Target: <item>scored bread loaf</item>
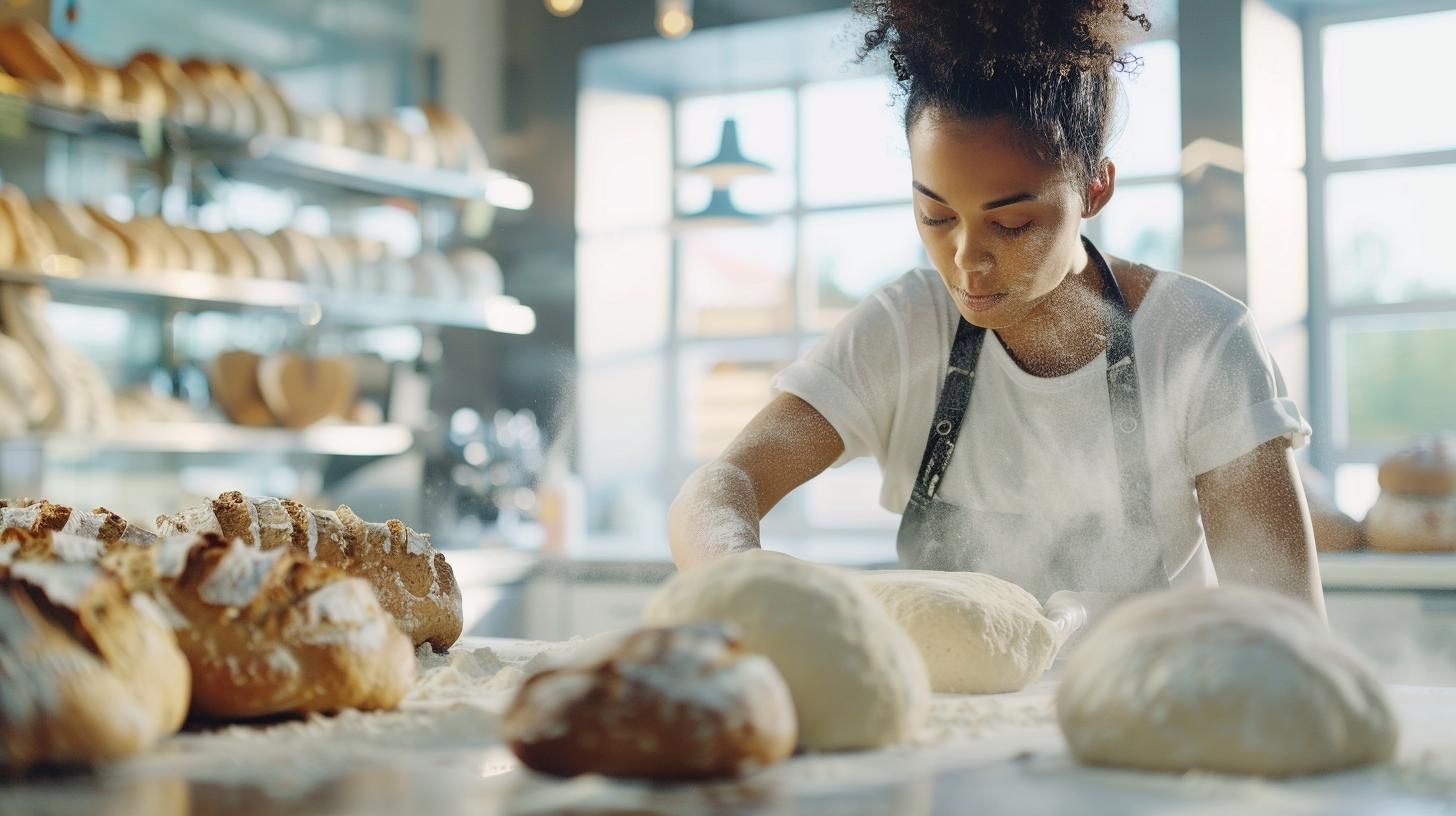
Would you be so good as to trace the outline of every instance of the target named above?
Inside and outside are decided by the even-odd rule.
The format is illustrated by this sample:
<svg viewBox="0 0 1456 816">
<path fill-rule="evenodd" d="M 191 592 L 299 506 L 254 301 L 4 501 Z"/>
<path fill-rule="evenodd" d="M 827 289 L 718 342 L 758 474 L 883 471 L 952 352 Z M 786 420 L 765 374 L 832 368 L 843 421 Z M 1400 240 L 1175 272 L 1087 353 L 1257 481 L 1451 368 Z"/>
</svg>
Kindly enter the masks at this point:
<svg viewBox="0 0 1456 816">
<path fill-rule="evenodd" d="M 266 497 L 250 497 L 234 491 L 174 515 L 158 517 L 157 526 L 163 535 L 211 532 L 269 549 L 289 547 L 312 560 L 338 567 L 369 582 L 384 609 L 390 613 L 415 646 L 427 642 L 442 652 L 458 639 L 464 626 L 460 591 L 451 568 L 443 554 L 435 550 L 428 535 L 410 529 L 397 519 L 377 524 L 364 521 L 345 505 L 336 511 L 316 510 L 292 501 Z"/>
<path fill-rule="evenodd" d="M 83 83 L 84 100 L 87 105 L 104 112 L 113 111 L 124 95 L 120 73 L 115 68 L 94 63 L 72 45 L 64 41 L 57 41 L 57 46 L 77 69 Z"/>
<path fill-rule="evenodd" d="M 527 678 L 508 708 L 502 721 L 505 741 L 527 767 L 557 776 L 597 773 L 609 776 L 678 779 L 729 776 L 773 764 L 792 754 L 797 738 L 796 715 L 786 682 L 766 657 L 745 653 L 729 628 L 716 623 L 638 630 L 609 650 L 591 649 Z"/>
<path fill-rule="evenodd" d="M 13 558 L 15 547 L 7 544 L 0 562 L 0 769 L 19 772 L 35 764 L 83 764 L 138 754 L 180 727 L 188 711 L 190 668 L 158 606 L 144 595 L 130 594 L 95 564 Z"/>
<path fill-rule="evenodd" d="M 167 537 L 157 547 L 120 549 L 108 556 L 107 566 L 136 588 L 149 588 L 167 614 L 193 672 L 192 708 L 196 714 L 217 718 L 251 718 L 286 713 L 331 712 L 351 708 L 370 710 L 395 708 L 414 680 L 415 664 L 412 644 L 380 606 L 367 582 L 284 549 L 264 550 L 235 539 L 230 543 L 216 534 Z"/>
<path fill-rule="evenodd" d="M 156 534 L 132 523 L 106 508 L 98 507 L 89 512 L 41 500 L 25 498 L 0 499 L 0 531 L 16 529 L 37 537 L 53 532 L 95 540 L 105 553 L 119 546 L 150 546 L 158 542 Z"/>
</svg>

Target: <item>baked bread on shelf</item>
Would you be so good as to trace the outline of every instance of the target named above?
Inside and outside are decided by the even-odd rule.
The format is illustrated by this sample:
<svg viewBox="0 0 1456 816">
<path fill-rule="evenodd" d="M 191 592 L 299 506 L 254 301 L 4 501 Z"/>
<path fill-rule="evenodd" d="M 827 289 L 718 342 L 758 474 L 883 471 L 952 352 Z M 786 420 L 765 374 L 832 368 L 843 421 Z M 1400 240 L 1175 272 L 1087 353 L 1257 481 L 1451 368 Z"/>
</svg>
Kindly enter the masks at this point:
<svg viewBox="0 0 1456 816">
<path fill-rule="evenodd" d="M 561 777 L 589 773 L 618 777 L 673 779 L 728 777 L 776 763 L 792 753 L 798 736 L 794 706 L 785 681 L 767 658 L 745 653 L 728 627 L 713 623 L 668 628 L 646 629 L 631 633 L 612 648 L 584 649 L 581 655 L 531 676 L 520 688 L 503 717 L 503 738 L 527 768 Z"/>
<path fill-rule="evenodd" d="M 1366 517 L 1365 524 L 1371 547 L 1380 550 L 1407 552 L 1456 550 L 1456 436 L 1433 435 L 1420 438 L 1412 446 L 1391 456 L 1380 465 L 1378 477 L 1382 492 Z"/>
<path fill-rule="evenodd" d="M 0 66 L 9 74 L 31 85 L 42 100 L 69 106 L 78 106 L 84 101 L 86 88 L 83 75 L 49 31 L 35 21 L 25 18 L 19 18 L 0 25 Z"/>
<path fill-rule="evenodd" d="M 17 773 L 35 765 L 74 765 L 121 758 L 139 753 L 180 728 L 188 709 L 190 674 L 188 664 L 158 606 L 145 595 L 131 594 L 95 564 L 16 558 L 17 544 L 0 542 L 0 770 Z"/>
<path fill-rule="evenodd" d="M 311 509 L 295 502 L 268 497 L 252 497 L 233 491 L 174 515 L 158 517 L 156 524 L 161 535 L 216 533 L 228 539 L 236 538 L 267 550 L 288 547 L 311 560 L 334 566 L 369 582 L 384 609 L 390 613 L 415 646 L 427 642 L 440 652 L 458 640 L 464 624 L 460 590 L 446 557 L 434 548 L 428 535 L 410 529 L 397 519 L 381 523 L 366 522 L 345 505 L 333 511 Z"/>
</svg>

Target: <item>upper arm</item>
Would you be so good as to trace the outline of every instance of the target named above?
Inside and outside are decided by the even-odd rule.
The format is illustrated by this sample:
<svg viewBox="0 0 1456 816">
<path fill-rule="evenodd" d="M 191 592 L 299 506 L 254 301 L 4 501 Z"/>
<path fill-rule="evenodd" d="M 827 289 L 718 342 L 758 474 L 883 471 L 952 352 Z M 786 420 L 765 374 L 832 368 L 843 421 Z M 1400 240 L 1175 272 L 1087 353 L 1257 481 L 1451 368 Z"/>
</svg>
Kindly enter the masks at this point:
<svg viewBox="0 0 1456 816">
<path fill-rule="evenodd" d="M 766 514 L 788 493 L 825 470 L 842 455 L 845 446 L 837 431 L 813 406 L 797 396 L 783 392 L 761 410 L 729 446 L 720 458 L 747 474 L 753 485 L 760 516 Z"/>
<path fill-rule="evenodd" d="M 1221 581 L 1260 585 L 1309 600 L 1318 608 L 1323 608 L 1309 514 L 1288 438 L 1279 435 L 1234 460 L 1195 477 L 1195 484 L 1210 553 Z"/>
</svg>

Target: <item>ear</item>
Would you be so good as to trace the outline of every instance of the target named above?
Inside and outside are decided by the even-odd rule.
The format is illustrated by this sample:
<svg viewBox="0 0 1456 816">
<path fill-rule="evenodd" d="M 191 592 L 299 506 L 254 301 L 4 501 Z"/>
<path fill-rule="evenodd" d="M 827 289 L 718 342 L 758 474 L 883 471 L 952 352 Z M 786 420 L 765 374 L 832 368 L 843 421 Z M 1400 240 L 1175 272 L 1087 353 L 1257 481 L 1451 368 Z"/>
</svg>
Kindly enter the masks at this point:
<svg viewBox="0 0 1456 816">
<path fill-rule="evenodd" d="M 1110 201 L 1113 195 L 1115 187 L 1116 169 L 1114 163 L 1109 159 L 1103 159 L 1097 173 L 1090 181 L 1084 199 L 1086 203 L 1084 207 L 1083 218 L 1088 219 L 1096 216 Z"/>
</svg>

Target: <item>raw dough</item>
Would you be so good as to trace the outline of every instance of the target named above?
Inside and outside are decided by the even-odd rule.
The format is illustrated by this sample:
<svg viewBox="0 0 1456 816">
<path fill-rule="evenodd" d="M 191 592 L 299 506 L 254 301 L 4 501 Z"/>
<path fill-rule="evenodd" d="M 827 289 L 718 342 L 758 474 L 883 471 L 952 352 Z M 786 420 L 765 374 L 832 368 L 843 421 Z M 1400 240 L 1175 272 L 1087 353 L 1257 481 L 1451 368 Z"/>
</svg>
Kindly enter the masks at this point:
<svg viewBox="0 0 1456 816">
<path fill-rule="evenodd" d="M 1159 593 L 1132 601 L 1110 613 L 1070 659 L 1057 698 L 1058 720 L 1076 758 L 1091 764 L 1176 772 L 1195 770 L 1279 777 L 1333 771 L 1390 759 L 1397 743 L 1397 725 L 1382 686 L 1356 653 L 1334 637 L 1312 611 L 1295 601 L 1268 592 L 1244 588 L 1202 588 Z"/>
<path fill-rule="evenodd" d="M 718 560 L 681 574 L 666 584 L 649 603 L 643 617 L 649 625 L 662 626 L 724 620 L 737 624 L 745 650 L 767 656 L 785 677 L 800 720 L 799 747 L 811 750 L 846 750 L 872 748 L 908 740 L 924 722 L 930 702 L 930 687 L 925 665 L 914 645 L 867 590 L 845 571 L 755 549 Z"/>
<path fill-rule="evenodd" d="M 987 574 L 917 570 L 874 571 L 865 575 L 867 585 L 916 644 L 928 667 L 932 689 L 944 693 L 979 694 L 1018 691 L 1040 677 L 1051 664 L 1057 649 L 1055 630 L 1033 595 L 1012 583 Z"/>
</svg>

